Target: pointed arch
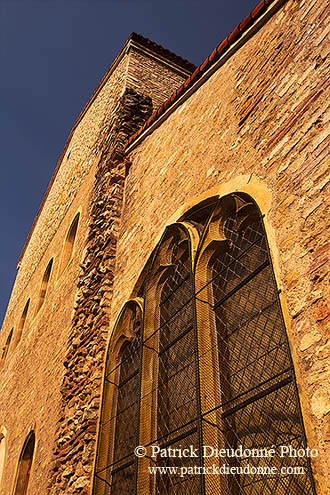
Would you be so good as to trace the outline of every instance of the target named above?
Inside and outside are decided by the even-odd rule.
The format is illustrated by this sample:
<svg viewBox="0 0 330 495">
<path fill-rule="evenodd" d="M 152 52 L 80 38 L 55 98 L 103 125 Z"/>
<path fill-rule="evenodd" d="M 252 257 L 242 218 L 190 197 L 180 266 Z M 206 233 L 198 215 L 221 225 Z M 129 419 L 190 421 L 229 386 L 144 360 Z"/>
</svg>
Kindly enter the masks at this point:
<svg viewBox="0 0 330 495">
<path fill-rule="evenodd" d="M 140 380 L 142 336 L 143 300 L 139 298 L 127 301 L 121 311 L 115 324 L 107 353 L 98 441 L 98 446 L 93 491 L 94 495 L 116 495 L 122 493 L 133 493 L 136 485 L 136 458 L 133 451 L 138 441 L 138 419 L 140 396 Z"/>
<path fill-rule="evenodd" d="M 33 431 L 29 433 L 29 434 L 24 443 L 20 456 L 17 470 L 15 486 L 14 490 L 13 495 L 26 495 L 27 493 L 28 487 L 31 471 L 35 447 L 35 435 Z"/>
<path fill-rule="evenodd" d="M 3 349 L 2 357 L 1 359 L 0 368 L 3 367 L 4 364 L 10 348 L 11 343 L 13 336 L 14 328 L 12 328 L 9 333 L 7 337 L 5 345 Z"/>
<path fill-rule="evenodd" d="M 194 285 L 192 270 L 192 261 L 198 245 L 199 234 L 194 225 L 182 222 L 168 226 L 154 252 L 145 284 L 144 344 L 143 349 L 141 401 L 140 445 L 166 445 L 170 447 L 177 447 L 179 442 L 184 446 L 192 444 L 200 445 L 201 426 L 199 420 L 199 381 L 195 350 L 196 334 L 193 297 Z M 137 493 L 171 493 L 178 481 L 165 475 L 150 476 L 148 469 L 151 465 L 166 466 L 170 459 L 159 459 L 152 461 L 146 457 L 139 461 Z M 188 493 L 197 493 L 200 489 L 200 479 L 196 476 L 180 479 L 180 483 Z M 187 463 L 183 458 L 182 463 Z"/>
<path fill-rule="evenodd" d="M 201 401 L 204 444 L 222 448 L 255 448 L 294 444 L 298 448 L 306 448 L 306 441 L 293 365 L 265 230 L 261 213 L 253 199 L 245 193 L 234 193 L 220 198 L 205 225 L 198 250 L 195 266 L 197 323 L 198 327 L 198 345 L 201 379 Z M 253 490 L 262 493 L 292 492 L 307 495 L 315 492 L 309 459 L 305 457 L 303 461 L 305 476 L 293 475 L 288 477 L 258 476 L 247 474 L 227 476 L 216 479 L 205 477 L 206 493 L 212 493 L 216 490 L 234 495 L 249 493 Z M 264 465 L 280 470 L 284 460 L 277 455 L 271 458 L 253 458 L 248 461 L 255 468 Z M 244 459 L 229 457 L 221 460 L 234 467 L 244 467 Z M 286 465 L 295 466 L 296 459 L 286 459 Z M 211 462 L 205 459 L 206 467 Z"/>
<path fill-rule="evenodd" d="M 21 316 L 18 327 L 16 337 L 14 342 L 15 346 L 16 347 L 20 341 L 26 322 L 27 317 L 29 309 L 30 303 L 30 298 L 29 298 L 26 303 Z"/>
<path fill-rule="evenodd" d="M 39 292 L 39 295 L 36 310 L 36 314 L 39 312 L 45 301 L 49 282 L 52 270 L 53 264 L 53 257 L 49 262 L 45 270 L 41 284 Z"/>
<path fill-rule="evenodd" d="M 80 211 L 75 216 L 73 220 L 67 233 L 63 247 L 60 264 L 59 271 L 59 277 L 63 273 L 66 267 L 69 263 L 73 255 L 75 241 L 76 239 L 78 228 L 80 217 Z"/>
<path fill-rule="evenodd" d="M 285 476 L 238 474 L 211 476 L 192 471 L 189 476 L 179 477 L 158 474 L 150 476 L 149 468 L 175 466 L 179 469 L 201 465 L 208 474 L 217 462 L 239 469 L 245 466 L 246 460 L 228 455 L 215 462 L 214 457 L 202 457 L 202 447 L 208 445 L 216 449 L 255 449 L 277 447 L 284 444 L 300 448 L 307 447 L 293 365 L 262 214 L 254 200 L 246 192 L 237 192 L 204 200 L 181 215 L 181 221 L 167 227 L 138 280 L 139 293 L 144 297 L 143 333 L 141 339 L 140 387 L 137 395 L 139 407 L 138 421 L 134 423 L 139 431 L 137 445 L 145 446 L 147 455 L 135 463 L 136 486 L 131 475 L 112 484 L 119 471 L 133 466 L 133 461 L 110 473 L 96 495 L 113 495 L 125 489 L 127 493 L 153 495 L 184 493 L 247 495 L 253 491 L 257 493 L 296 493 L 300 495 L 316 495 L 309 458 L 299 459 L 305 474 Z M 103 391 L 110 390 L 108 403 L 117 407 L 119 369 L 116 354 L 131 354 L 122 331 L 112 334 L 108 360 L 117 373 Z M 104 452 L 109 464 L 99 465 L 97 476 L 108 469 L 116 454 L 116 427 L 106 427 L 116 419 L 116 409 L 110 410 L 103 416 Z M 200 455 L 200 459 L 150 457 L 152 444 L 164 448 L 188 448 L 192 445 Z M 252 458 L 250 464 L 254 468 L 281 469 L 284 461 L 278 454 L 273 457 Z M 285 465 L 295 469 L 296 458 L 291 458 Z M 120 329 L 124 313 L 120 312 L 117 325 Z M 124 485 L 131 479 L 131 486 Z"/>
</svg>

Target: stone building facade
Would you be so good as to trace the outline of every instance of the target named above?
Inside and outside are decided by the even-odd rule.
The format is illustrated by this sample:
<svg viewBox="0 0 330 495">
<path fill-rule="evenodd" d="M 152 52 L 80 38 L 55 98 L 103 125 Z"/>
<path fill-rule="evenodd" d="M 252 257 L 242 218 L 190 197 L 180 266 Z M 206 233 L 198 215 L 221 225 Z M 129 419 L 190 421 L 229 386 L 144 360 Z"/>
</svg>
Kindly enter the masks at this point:
<svg viewBox="0 0 330 495">
<path fill-rule="evenodd" d="M 0 336 L 2 355 L 0 365 L 0 495 L 148 493 L 255 493 L 326 494 L 330 491 L 329 462 L 330 451 L 329 288 L 328 254 L 329 250 L 329 76 L 328 5 L 320 0 L 263 0 L 198 68 L 140 35 L 132 34 L 78 118 L 66 144 L 19 261 L 17 277 Z M 158 430 L 161 396 L 157 391 L 162 364 L 149 356 L 162 339 L 152 342 L 158 329 L 154 316 L 158 311 L 156 303 L 167 279 L 173 289 L 180 260 L 190 259 L 193 294 L 194 362 L 197 386 L 188 392 L 197 400 L 196 433 L 220 447 L 247 442 L 253 433 L 240 438 L 236 426 L 226 424 L 228 412 L 217 395 L 225 389 L 220 377 L 229 370 L 238 346 L 221 348 L 218 305 L 207 301 L 214 314 L 201 309 L 202 295 L 209 281 L 209 263 L 222 263 L 235 238 L 242 239 L 247 229 L 260 234 L 264 248 L 255 256 L 266 256 L 258 274 L 268 265 L 276 297 L 278 327 L 284 328 L 277 348 L 285 350 L 292 367 L 291 376 L 273 383 L 269 395 L 292 386 L 295 391 L 282 397 L 295 404 L 302 444 L 319 454 L 302 460 L 307 472 L 300 483 L 295 475 L 268 488 L 264 478 L 256 479 L 198 475 L 196 485 L 146 476 L 147 460 L 132 461 L 125 475 L 134 485 L 126 485 L 112 468 L 120 427 L 118 404 L 126 395 L 120 395 L 117 375 L 124 372 L 121 355 L 133 356 L 140 344 L 143 352 L 134 376 L 139 376 L 136 398 L 136 444 L 148 445 Z M 255 348 L 262 349 L 255 359 L 265 374 L 282 360 L 277 354 L 262 362 L 263 334 L 254 342 L 246 334 L 242 351 L 252 356 Z M 279 417 L 293 415 L 291 406 L 283 403 L 283 411 L 269 422 L 292 430 L 292 437 L 274 431 L 271 442 L 292 443 L 298 430 Z M 252 280 L 252 272 L 246 278 L 234 271 L 224 282 L 230 298 L 235 293 L 231 285 L 240 275 L 237 291 Z M 254 304 L 259 315 L 269 308 L 259 309 L 254 287 L 244 303 L 245 315 Z M 245 404 L 233 406 L 232 415 L 242 410 L 252 418 L 250 395 Z M 127 351 L 142 327 L 145 331 L 135 350 Z M 253 400 L 267 397 L 264 384 Z M 227 354 L 231 356 L 223 373 L 220 362 Z M 257 443 L 271 441 L 264 431 Z M 223 432 L 214 434 L 211 424 Z M 271 353 L 271 340 L 264 350 Z M 260 483 L 252 490 L 248 483 Z M 226 289 L 212 288 L 214 294 Z"/>
</svg>

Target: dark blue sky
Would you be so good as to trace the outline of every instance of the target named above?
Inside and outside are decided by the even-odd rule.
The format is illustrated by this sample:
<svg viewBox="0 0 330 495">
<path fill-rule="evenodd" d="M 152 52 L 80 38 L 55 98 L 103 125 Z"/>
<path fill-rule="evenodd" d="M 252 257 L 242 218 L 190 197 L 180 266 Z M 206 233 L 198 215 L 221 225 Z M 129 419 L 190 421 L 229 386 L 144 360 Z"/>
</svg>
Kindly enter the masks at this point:
<svg viewBox="0 0 330 495">
<path fill-rule="evenodd" d="M 0 81 L 1 107 L 0 118 L 1 162 L 1 184 L 0 207 L 2 239 L 0 246 L 0 323 L 3 318 L 16 274 L 16 263 L 54 169 L 76 118 L 130 33 L 136 31 L 198 65 L 210 54 L 213 50 L 257 4 L 259 0 L 170 0 L 156 1 L 133 0 L 0 0 Z"/>
</svg>

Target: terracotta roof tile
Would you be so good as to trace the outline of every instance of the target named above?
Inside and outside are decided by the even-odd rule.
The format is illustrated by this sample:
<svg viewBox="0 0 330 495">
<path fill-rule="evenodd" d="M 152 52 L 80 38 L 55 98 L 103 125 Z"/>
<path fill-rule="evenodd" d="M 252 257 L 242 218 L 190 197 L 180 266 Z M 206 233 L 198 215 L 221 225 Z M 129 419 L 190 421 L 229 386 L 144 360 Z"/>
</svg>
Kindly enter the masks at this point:
<svg viewBox="0 0 330 495">
<path fill-rule="evenodd" d="M 252 13 L 248 13 L 250 14 L 240 23 L 240 30 L 242 31 L 248 28 L 249 26 L 252 22 Z"/>
<path fill-rule="evenodd" d="M 228 39 L 228 35 L 216 48 L 217 52 L 218 55 L 222 54 L 227 47 L 229 43 Z"/>
<path fill-rule="evenodd" d="M 153 122 L 160 116 L 162 112 L 174 103 L 182 93 L 183 93 L 200 78 L 203 73 L 237 40 L 243 32 L 247 30 L 260 15 L 266 10 L 267 6 L 276 1 L 274 0 L 262 0 L 242 22 L 234 29 L 232 33 L 228 36 L 219 44 L 208 58 L 198 67 L 194 71 L 191 75 L 159 109 L 155 111 L 151 118 L 151 122 Z M 134 141 L 142 132 L 142 127 L 126 142 L 126 147 Z"/>
<path fill-rule="evenodd" d="M 208 58 L 211 63 L 216 57 L 217 55 L 217 49 L 216 47 Z"/>
<path fill-rule="evenodd" d="M 228 39 L 229 44 L 231 44 L 237 40 L 240 35 L 241 30 L 240 29 L 239 24 L 229 36 Z"/>
<path fill-rule="evenodd" d="M 252 17 L 254 18 L 262 13 L 262 12 L 267 6 L 267 5 L 265 0 L 262 0 L 255 8 L 251 13 Z"/>
</svg>

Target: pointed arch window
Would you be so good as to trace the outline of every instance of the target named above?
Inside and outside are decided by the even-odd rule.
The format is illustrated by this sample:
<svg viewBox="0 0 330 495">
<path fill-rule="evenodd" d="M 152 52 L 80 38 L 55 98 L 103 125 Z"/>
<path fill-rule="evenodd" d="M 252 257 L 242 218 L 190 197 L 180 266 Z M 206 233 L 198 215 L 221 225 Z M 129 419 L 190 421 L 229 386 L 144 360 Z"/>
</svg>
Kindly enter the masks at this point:
<svg viewBox="0 0 330 495">
<path fill-rule="evenodd" d="M 12 328 L 9 333 L 4 347 L 3 350 L 1 362 L 1 367 L 2 367 L 5 361 L 8 354 L 9 350 L 13 335 L 14 329 L 15 328 Z"/>
<path fill-rule="evenodd" d="M 139 373 L 141 386 L 136 393 L 139 411 L 134 422 L 136 444 L 146 447 L 147 455 L 135 463 L 136 484 L 125 488 L 125 480 L 118 477 L 118 485 L 112 486 L 117 470 L 106 478 L 101 491 L 93 491 L 97 495 L 113 495 L 120 491 L 131 494 L 160 495 L 193 494 L 211 495 L 215 493 L 233 495 L 288 493 L 292 495 L 316 495 L 309 458 L 279 457 L 280 445 L 303 448 L 307 446 L 294 371 L 277 287 L 262 217 L 258 208 L 250 197 L 240 192 L 221 198 L 211 198 L 185 214 L 180 222 L 168 227 L 148 262 L 144 275 L 144 314 L 140 350 L 142 357 Z M 116 459 L 120 437 L 119 406 L 121 400 L 118 384 L 121 369 L 105 387 L 99 449 L 106 448 L 107 467 Z M 280 471 L 283 466 L 294 468 L 298 465 L 304 468 L 304 474 L 278 475 L 243 472 L 247 464 L 258 470 L 261 466 Z M 227 453 L 241 447 L 245 449 L 269 449 L 275 446 L 276 456 L 241 458 Z M 151 445 L 166 449 L 194 449 L 195 457 L 175 457 L 151 456 Z M 228 450 L 220 459 L 203 456 L 203 446 Z M 230 475 L 218 476 L 205 474 L 224 464 L 236 469 Z M 184 476 L 174 475 L 158 470 L 175 466 Z M 123 356 L 130 352 L 126 343 L 120 348 Z M 104 415 L 105 401 L 110 404 L 108 416 Z M 113 367 L 123 366 L 112 359 Z M 112 386 L 111 399 L 105 396 Z M 205 471 L 193 470 L 200 465 Z M 152 476 L 150 469 L 158 468 Z"/>
<path fill-rule="evenodd" d="M 30 298 L 29 298 L 26 303 L 19 322 L 16 339 L 15 340 L 15 346 L 19 343 L 24 329 L 28 313 L 29 309 L 30 302 Z"/>
<path fill-rule="evenodd" d="M 192 270 L 192 251 L 191 238 L 188 227 L 178 223 L 168 228 L 161 241 L 148 274 L 145 291 L 145 317 L 141 401 L 141 425 L 140 444 L 174 448 L 195 445 L 199 449 L 201 441 L 201 427 L 199 409 L 198 367 L 196 357 L 196 326 L 194 322 L 194 286 Z M 141 460 L 139 470 L 138 493 L 152 493 L 156 494 L 173 493 L 180 489 L 190 493 L 199 493 L 201 486 L 201 478 L 195 475 L 179 479 L 158 473 L 156 477 L 148 475 L 151 466 L 164 467 L 171 465 L 171 459 L 159 457 L 151 461 L 147 458 Z M 180 460 L 180 467 L 187 466 L 196 460 L 185 458 Z M 147 372 L 152 368 L 152 376 Z"/>
<path fill-rule="evenodd" d="M 238 456 L 223 458 L 223 462 L 237 469 L 237 474 L 216 479 L 206 478 L 206 490 L 209 494 L 216 489 L 232 495 L 247 495 L 253 493 L 270 493 L 311 494 L 315 492 L 309 459 L 280 457 L 279 450 L 281 445 L 306 448 L 306 440 L 292 361 L 276 283 L 262 217 L 255 203 L 246 194 L 233 194 L 219 200 L 204 228 L 196 265 L 196 306 L 200 321 L 200 346 L 204 351 L 204 358 L 209 364 L 209 369 L 201 367 L 202 410 L 204 443 L 226 449 L 269 449 L 275 446 L 276 453 L 275 457 L 243 458 Z M 279 473 L 283 466 L 292 467 L 303 466 L 305 474 L 281 476 L 254 474 L 239 474 L 247 464 L 255 468 L 263 467 L 275 468 Z"/>
<path fill-rule="evenodd" d="M 77 213 L 72 222 L 66 237 L 63 248 L 59 272 L 59 276 L 62 274 L 66 267 L 69 263 L 72 257 L 77 233 L 80 216 L 80 213 Z"/>
<path fill-rule="evenodd" d="M 109 348 L 104 381 L 102 406 L 97 457 L 94 484 L 94 493 L 100 495 L 118 495 L 124 493 L 131 494 L 135 493 L 136 483 L 136 469 L 137 465 L 134 450 L 138 441 L 138 422 L 140 395 L 140 381 L 142 332 L 142 301 L 137 299 L 126 303 L 119 317 L 115 327 Z"/>
<path fill-rule="evenodd" d="M 30 476 L 35 446 L 35 435 L 32 431 L 27 438 L 24 444 L 19 460 L 17 475 L 14 492 L 14 495 L 26 495 L 27 493 Z"/>
<path fill-rule="evenodd" d="M 44 273 L 40 289 L 39 294 L 38 302 L 36 310 L 36 314 L 38 313 L 45 301 L 49 282 L 52 270 L 53 262 L 53 257 L 49 262 Z"/>
</svg>

